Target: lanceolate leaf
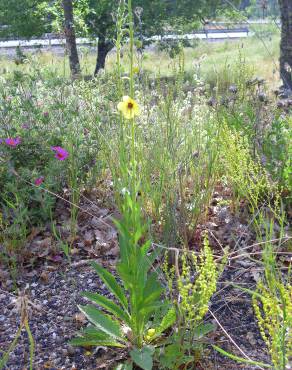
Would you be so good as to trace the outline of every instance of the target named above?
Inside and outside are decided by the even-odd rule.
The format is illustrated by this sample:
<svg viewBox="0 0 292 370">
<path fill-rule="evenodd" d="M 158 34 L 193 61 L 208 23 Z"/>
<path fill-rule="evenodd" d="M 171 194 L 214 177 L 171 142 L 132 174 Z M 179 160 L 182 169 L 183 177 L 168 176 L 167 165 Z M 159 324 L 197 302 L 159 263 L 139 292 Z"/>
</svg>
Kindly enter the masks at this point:
<svg viewBox="0 0 292 370">
<path fill-rule="evenodd" d="M 143 307 L 139 312 L 139 314 L 143 315 L 145 321 L 149 319 L 156 311 L 164 307 L 165 305 L 165 303 L 163 302 L 159 303 L 159 302 L 152 304 L 148 306 Z"/>
<path fill-rule="evenodd" d="M 147 265 L 147 271 L 151 268 L 154 262 L 158 257 L 161 253 L 161 249 L 157 248 L 146 256 L 145 257 L 145 261 Z"/>
<path fill-rule="evenodd" d="M 215 345 L 212 345 L 213 348 L 221 354 L 234 360 L 240 363 L 247 363 L 252 365 L 259 366 L 267 368 L 272 368 L 272 366 L 268 364 L 251 360 L 246 359 L 241 357 L 239 357 L 230 353 Z"/>
<path fill-rule="evenodd" d="M 105 333 L 100 330 L 97 330 L 94 326 L 90 326 L 79 332 L 80 336 L 80 337 L 73 338 L 69 343 L 72 345 L 81 346 L 105 346 L 120 347 L 124 347 L 124 345 L 114 340 L 113 340 L 112 336 L 109 335 Z"/>
<path fill-rule="evenodd" d="M 149 240 L 145 242 L 143 246 L 141 246 L 141 251 L 143 256 L 147 256 L 146 255 L 151 245 L 151 241 Z"/>
<path fill-rule="evenodd" d="M 163 288 L 159 287 L 161 288 L 158 288 L 150 294 L 144 298 L 143 303 L 143 305 L 150 305 L 152 303 L 156 302 L 161 295 L 163 291 Z"/>
<path fill-rule="evenodd" d="M 109 336 L 109 335 L 103 332 L 92 325 L 90 325 L 79 332 L 79 333 L 81 337 L 85 337 L 95 339 L 100 341 L 113 339 Z"/>
<path fill-rule="evenodd" d="M 92 302 L 96 303 L 107 310 L 121 320 L 122 320 L 129 325 L 130 323 L 130 319 L 128 314 L 126 313 L 118 306 L 113 302 L 105 297 L 95 293 L 85 292 L 83 292 L 82 295 L 87 298 L 91 300 Z"/>
<path fill-rule="evenodd" d="M 103 346 L 123 348 L 126 346 L 122 344 L 113 340 L 98 340 L 90 338 L 84 337 L 85 338 L 81 337 L 80 338 L 76 338 L 72 339 L 69 343 L 72 345 L 77 346 L 86 346 L 84 347 L 91 346 Z"/>
<path fill-rule="evenodd" d="M 144 300 L 146 300 L 155 292 L 160 292 L 159 295 L 162 291 L 161 286 L 158 280 L 157 274 L 155 272 L 148 275 L 146 285 L 144 289 Z"/>
<path fill-rule="evenodd" d="M 123 339 L 121 333 L 120 326 L 118 322 L 112 320 L 109 316 L 102 313 L 95 307 L 91 305 L 86 305 L 88 306 L 78 306 L 80 310 L 88 319 L 91 323 L 92 323 L 99 329 L 105 333 L 116 339 L 119 339 L 123 341 Z"/>
<path fill-rule="evenodd" d="M 112 274 L 110 273 L 99 265 L 93 261 L 92 265 L 100 277 L 107 286 L 110 291 L 115 295 L 122 305 L 124 309 L 128 310 L 127 303 L 127 299 L 122 289 L 118 284 Z"/>
</svg>

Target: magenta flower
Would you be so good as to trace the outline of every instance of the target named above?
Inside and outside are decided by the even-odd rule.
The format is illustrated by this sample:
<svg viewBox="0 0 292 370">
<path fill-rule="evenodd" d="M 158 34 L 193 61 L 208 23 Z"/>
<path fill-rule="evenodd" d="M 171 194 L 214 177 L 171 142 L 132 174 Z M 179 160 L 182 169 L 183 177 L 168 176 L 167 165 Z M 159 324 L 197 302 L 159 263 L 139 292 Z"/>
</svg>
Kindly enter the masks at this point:
<svg viewBox="0 0 292 370">
<path fill-rule="evenodd" d="M 61 161 L 65 160 L 69 155 L 69 154 L 64 148 L 57 146 L 55 147 L 51 147 L 51 148 L 56 154 L 55 153 L 55 158 Z"/>
<path fill-rule="evenodd" d="M 15 147 L 21 143 L 21 139 L 19 138 L 9 138 L 5 139 L 5 142 L 8 146 Z"/>
<path fill-rule="evenodd" d="M 42 176 L 38 178 L 34 181 L 34 183 L 36 186 L 40 186 L 44 181 L 44 177 Z"/>
</svg>

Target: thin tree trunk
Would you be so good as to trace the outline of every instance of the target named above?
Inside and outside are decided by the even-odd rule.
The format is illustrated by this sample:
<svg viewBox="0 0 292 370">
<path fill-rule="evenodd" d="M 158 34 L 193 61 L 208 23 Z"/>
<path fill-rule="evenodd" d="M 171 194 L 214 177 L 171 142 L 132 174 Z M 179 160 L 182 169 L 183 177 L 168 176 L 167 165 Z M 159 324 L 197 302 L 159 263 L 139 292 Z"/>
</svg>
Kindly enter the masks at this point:
<svg viewBox="0 0 292 370">
<path fill-rule="evenodd" d="M 284 87 L 287 90 L 292 90 L 292 0 L 279 0 L 279 4 L 280 8 L 281 16 L 282 29 L 281 34 L 280 57 L 280 74 L 283 81 Z"/>
<path fill-rule="evenodd" d="M 105 66 L 106 57 L 109 51 L 112 49 L 113 45 L 111 42 L 104 40 L 106 39 L 102 36 L 98 38 L 98 44 L 97 57 L 95 70 L 94 75 L 98 75 L 97 74 L 101 68 L 102 70 Z"/>
<path fill-rule="evenodd" d="M 65 31 L 66 45 L 69 55 L 69 61 L 71 73 L 72 77 L 74 77 L 79 74 L 80 74 L 80 65 L 79 60 L 76 43 L 76 39 L 74 27 L 73 9 L 72 0 L 62 0 L 63 7 L 64 11 L 65 24 L 64 31 Z"/>
</svg>

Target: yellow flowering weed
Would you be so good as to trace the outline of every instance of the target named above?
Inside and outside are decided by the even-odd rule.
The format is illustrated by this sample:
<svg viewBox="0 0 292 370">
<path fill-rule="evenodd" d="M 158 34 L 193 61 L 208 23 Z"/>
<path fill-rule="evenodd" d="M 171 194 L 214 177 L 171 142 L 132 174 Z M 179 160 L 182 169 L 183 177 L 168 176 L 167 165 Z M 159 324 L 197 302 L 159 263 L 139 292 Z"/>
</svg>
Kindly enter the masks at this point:
<svg viewBox="0 0 292 370">
<path fill-rule="evenodd" d="M 120 112 L 122 112 L 123 116 L 127 119 L 132 119 L 140 114 L 140 110 L 138 105 L 136 101 L 128 96 L 124 96 L 122 101 L 120 102 L 119 103 L 117 107 Z"/>
</svg>

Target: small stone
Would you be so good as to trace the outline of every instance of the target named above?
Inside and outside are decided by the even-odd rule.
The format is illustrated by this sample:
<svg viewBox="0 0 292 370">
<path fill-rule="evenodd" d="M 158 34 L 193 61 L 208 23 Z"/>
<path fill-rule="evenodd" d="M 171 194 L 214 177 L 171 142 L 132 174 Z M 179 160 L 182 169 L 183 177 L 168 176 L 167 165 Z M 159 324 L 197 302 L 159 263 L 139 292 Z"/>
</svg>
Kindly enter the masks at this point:
<svg viewBox="0 0 292 370">
<path fill-rule="evenodd" d="M 75 350 L 76 350 L 73 346 L 69 345 L 67 347 L 67 353 L 70 357 L 71 356 L 75 355 Z"/>
<path fill-rule="evenodd" d="M 252 332 L 248 332 L 246 338 L 247 336 L 247 338 L 251 345 L 256 345 L 257 343 L 257 341 L 256 341 Z"/>
<path fill-rule="evenodd" d="M 63 342 L 63 338 L 59 337 L 58 335 L 55 340 L 56 344 L 62 344 Z"/>
</svg>

